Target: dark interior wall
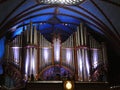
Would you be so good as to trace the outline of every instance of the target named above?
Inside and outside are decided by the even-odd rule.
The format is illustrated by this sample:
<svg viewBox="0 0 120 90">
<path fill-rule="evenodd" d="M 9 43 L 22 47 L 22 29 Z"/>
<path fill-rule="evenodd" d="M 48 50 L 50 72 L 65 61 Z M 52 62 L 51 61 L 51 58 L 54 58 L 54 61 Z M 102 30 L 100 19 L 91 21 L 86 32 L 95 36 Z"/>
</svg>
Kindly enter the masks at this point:
<svg viewBox="0 0 120 90">
<path fill-rule="evenodd" d="M 109 44 L 107 44 L 107 52 L 108 58 L 107 56 L 108 60 L 108 81 L 109 81 L 111 85 L 120 85 L 120 53 L 118 52 L 114 49 L 112 48 L 115 47 Z M 116 46 L 115 48 L 117 48 Z"/>
</svg>

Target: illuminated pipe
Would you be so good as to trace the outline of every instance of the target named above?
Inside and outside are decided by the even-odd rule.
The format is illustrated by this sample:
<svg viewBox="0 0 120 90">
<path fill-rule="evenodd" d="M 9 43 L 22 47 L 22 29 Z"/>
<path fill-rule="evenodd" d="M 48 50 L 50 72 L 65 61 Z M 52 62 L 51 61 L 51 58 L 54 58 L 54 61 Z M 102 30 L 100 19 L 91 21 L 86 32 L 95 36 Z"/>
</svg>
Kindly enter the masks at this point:
<svg viewBox="0 0 120 90">
<path fill-rule="evenodd" d="M 30 64 L 30 68 L 29 66 L 30 70 L 30 76 L 32 73 L 32 48 L 29 48 L 30 52 L 29 50 L 30 54 L 29 52 Z"/>
<path fill-rule="evenodd" d="M 81 50 L 79 48 L 77 51 L 77 55 L 78 67 L 78 79 L 79 81 L 83 81 L 83 64 L 82 60 L 83 62 L 82 57 Z"/>
<path fill-rule="evenodd" d="M 40 66 L 41 68 L 41 49 L 40 51 L 41 48 L 40 47 L 38 48 L 39 52 L 39 56 L 38 54 L 39 58 L 38 60 L 39 64 L 38 62 L 39 66 L 38 65 L 39 72 L 41 70 Z"/>
<path fill-rule="evenodd" d="M 81 46 L 81 35 L 80 30 L 80 26 L 78 26 L 79 30 L 78 29 L 79 37 L 79 46 Z"/>
<path fill-rule="evenodd" d="M 40 55 L 39 46 L 37 47 L 36 55 L 37 55 L 36 61 L 37 60 L 37 74 L 36 74 L 36 80 L 38 80 L 38 75 L 39 75 L 40 68 L 39 69 L 40 65 L 39 62 L 40 62 L 40 56 L 39 56 Z M 38 33 L 37 33 L 38 34 Z M 39 45 L 39 44 L 38 45 Z"/>
<path fill-rule="evenodd" d="M 41 48 L 39 48 L 39 57 L 40 55 L 39 59 L 40 57 L 39 62 L 39 68 L 41 71 L 41 62 L 42 58 L 41 53 Z"/>
<path fill-rule="evenodd" d="M 32 30 L 33 32 L 32 22 L 30 22 L 30 44 L 32 44 L 32 40 L 33 42 L 32 38 L 33 40 L 33 34 Z"/>
<path fill-rule="evenodd" d="M 54 38 L 53 42 L 54 46 L 54 59 L 57 63 L 60 62 L 60 39 L 58 38 Z"/>
<path fill-rule="evenodd" d="M 86 48 L 85 53 L 85 59 L 86 67 L 85 65 L 86 69 L 86 76 L 85 81 L 90 81 L 90 66 L 88 54 L 88 50 Z"/>
<path fill-rule="evenodd" d="M 77 30 L 75 33 L 76 45 L 77 47 L 78 45 L 78 44 L 77 41 L 78 43 L 77 36 Z"/>
<path fill-rule="evenodd" d="M 67 64 L 70 65 L 71 64 L 72 56 L 71 50 L 72 49 L 68 48 L 66 50 L 66 54 L 65 52 L 66 56 Z"/>
<path fill-rule="evenodd" d="M 76 41 L 76 33 L 73 33 L 73 39 L 74 51 L 74 62 L 75 66 L 74 64 L 75 68 L 75 80 L 79 80 L 78 69 L 79 71 L 78 66 L 78 59 L 77 54 Z"/>
<path fill-rule="evenodd" d="M 84 45 L 87 46 L 87 33 L 86 29 L 88 28 L 84 27 Z"/>
<path fill-rule="evenodd" d="M 83 24 L 81 22 L 80 27 L 80 32 L 81 36 L 80 34 L 81 38 L 81 45 L 84 45 L 83 36 Z"/>
<path fill-rule="evenodd" d="M 78 37 L 77 32 L 78 34 L 78 27 L 76 33 L 75 31 L 76 41 L 76 46 L 78 46 Z"/>
<path fill-rule="evenodd" d="M 30 50 L 26 49 L 26 53 L 25 64 L 25 71 L 26 79 L 29 74 L 29 59 L 30 61 L 29 56 L 29 51 Z"/>
<path fill-rule="evenodd" d="M 36 25 L 34 28 L 34 44 L 37 45 L 37 34 Z"/>
<path fill-rule="evenodd" d="M 95 49 L 91 51 L 93 51 L 93 54 L 92 59 L 93 57 L 92 61 L 93 60 L 92 64 L 95 69 L 98 65 L 98 58 L 99 60 L 98 55 L 98 51 L 99 50 Z"/>
<path fill-rule="evenodd" d="M 86 37 L 85 26 L 83 26 L 83 44 L 85 47 L 85 43 L 86 39 L 85 41 Z"/>
<path fill-rule="evenodd" d="M 87 76 L 86 72 L 86 68 L 85 57 L 85 49 L 81 49 L 82 54 L 82 58 L 83 62 L 82 61 L 83 67 L 82 66 L 83 70 L 84 81 L 86 81 Z"/>
<path fill-rule="evenodd" d="M 38 53 L 36 48 L 34 48 L 35 53 L 34 51 L 35 54 L 34 57 L 35 55 L 35 61 L 34 59 L 35 63 L 35 77 L 37 75 L 39 71 L 38 70 Z"/>
<path fill-rule="evenodd" d="M 31 51 L 30 48 L 26 48 L 29 50 L 27 50 L 28 54 L 27 54 L 29 59 L 28 60 L 28 74 L 30 77 L 31 73 L 31 62 L 30 51 Z"/>
<path fill-rule="evenodd" d="M 76 45 L 78 48 L 79 44 L 79 40 L 78 40 L 79 38 L 78 34 L 79 28 L 77 26 L 77 30 L 75 36 L 76 34 Z"/>
<path fill-rule="evenodd" d="M 78 33 L 79 31 L 79 27 L 77 27 L 76 37 L 77 35 L 76 39 L 77 37 L 77 46 L 79 46 L 79 37 Z"/>
<path fill-rule="evenodd" d="M 77 34 L 76 32 L 77 36 L 77 46 L 79 46 L 79 37 L 78 33 L 79 31 L 79 27 L 77 27 L 78 29 L 77 30 Z"/>
<path fill-rule="evenodd" d="M 24 32 L 28 33 L 26 34 L 27 38 L 27 43 L 30 43 L 30 37 L 29 39 L 30 35 L 29 31 L 30 31 L 28 28 L 28 26 L 27 26 L 27 30 Z"/>
</svg>

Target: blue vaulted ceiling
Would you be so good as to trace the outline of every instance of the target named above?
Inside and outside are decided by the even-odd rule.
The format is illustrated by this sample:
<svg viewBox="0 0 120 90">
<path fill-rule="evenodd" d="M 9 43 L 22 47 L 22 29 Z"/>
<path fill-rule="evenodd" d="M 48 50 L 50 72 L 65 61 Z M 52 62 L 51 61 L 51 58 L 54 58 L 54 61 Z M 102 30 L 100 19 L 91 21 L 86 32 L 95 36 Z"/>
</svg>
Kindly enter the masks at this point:
<svg viewBox="0 0 120 90">
<path fill-rule="evenodd" d="M 113 39 L 120 41 L 120 26 L 118 21 L 120 13 L 120 9 L 119 1 L 112 0 L 108 1 L 104 0 L 83 0 L 80 4 L 76 5 L 51 5 L 47 5 L 41 4 L 37 2 L 39 0 L 5 0 L 1 0 L 0 5 L 0 12 L 2 12 L 0 16 L 0 37 L 3 37 L 4 35 L 8 35 L 8 33 L 12 33 L 12 36 L 10 37 L 13 37 L 21 33 L 23 28 L 22 27 L 29 24 L 32 20 L 32 22 L 43 35 L 49 40 L 51 40 L 53 33 L 60 33 L 61 36 L 63 41 L 67 39 L 75 30 L 76 32 L 76 27 L 82 22 L 91 29 L 96 32 L 104 36 L 113 41 L 115 40 Z M 118 9 L 117 14 L 111 15 L 111 11 L 115 9 Z M 107 12 L 106 8 L 108 8 L 111 7 Z M 114 13 L 116 12 L 114 11 L 113 11 Z M 114 19 L 112 17 L 113 15 Z M 111 8 L 114 7 L 113 9 Z"/>
</svg>

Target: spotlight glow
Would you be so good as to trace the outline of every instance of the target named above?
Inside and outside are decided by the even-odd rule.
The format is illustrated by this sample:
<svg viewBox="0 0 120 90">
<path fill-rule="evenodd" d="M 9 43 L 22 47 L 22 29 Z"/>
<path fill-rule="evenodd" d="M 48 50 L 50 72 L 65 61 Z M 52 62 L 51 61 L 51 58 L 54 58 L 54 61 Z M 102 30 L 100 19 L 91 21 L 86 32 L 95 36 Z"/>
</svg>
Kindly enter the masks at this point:
<svg viewBox="0 0 120 90">
<path fill-rule="evenodd" d="M 25 73 L 28 75 L 29 61 L 29 50 L 27 49 L 26 57 L 25 66 Z"/>
<path fill-rule="evenodd" d="M 72 89 L 72 85 L 70 81 L 67 81 L 66 86 L 66 87 L 68 90 Z"/>
<path fill-rule="evenodd" d="M 20 49 L 18 48 L 11 48 L 13 49 L 14 57 L 14 61 L 16 64 L 20 62 L 19 61 L 20 51 L 19 53 Z"/>
<path fill-rule="evenodd" d="M 73 90 L 74 86 L 74 85 L 73 81 L 65 81 L 64 84 L 64 89 L 67 90 Z"/>
<path fill-rule="evenodd" d="M 66 59 L 69 64 L 72 58 L 72 52 L 70 48 L 67 48 L 66 51 Z"/>
<path fill-rule="evenodd" d="M 59 38 L 55 38 L 53 42 L 54 44 L 54 56 L 56 62 L 57 60 L 57 63 L 60 59 L 60 39 Z"/>
<path fill-rule="evenodd" d="M 96 68 L 98 64 L 98 50 L 94 50 L 93 53 L 93 62 L 94 68 Z"/>
<path fill-rule="evenodd" d="M 47 62 L 48 62 L 49 57 L 49 53 L 48 50 L 50 49 L 46 48 L 43 48 L 43 53 L 44 57 L 43 57 L 46 63 Z"/>
</svg>

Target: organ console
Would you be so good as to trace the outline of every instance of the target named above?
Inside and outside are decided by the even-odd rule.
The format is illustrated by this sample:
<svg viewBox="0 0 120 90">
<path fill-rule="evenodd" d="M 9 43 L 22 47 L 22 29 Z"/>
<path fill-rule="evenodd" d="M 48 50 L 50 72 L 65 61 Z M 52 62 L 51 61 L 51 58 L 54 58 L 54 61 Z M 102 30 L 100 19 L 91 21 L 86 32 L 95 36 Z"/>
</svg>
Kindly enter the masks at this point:
<svg viewBox="0 0 120 90">
<path fill-rule="evenodd" d="M 20 68 L 20 72 L 22 73 L 25 78 L 22 79 L 26 80 L 30 80 L 31 75 L 37 78 L 33 80 L 38 80 L 38 78 L 41 78 L 41 80 L 47 80 L 48 78 L 47 74 L 48 75 L 50 75 L 56 71 L 58 76 L 64 74 L 64 75 L 69 74 L 71 74 L 72 77 L 75 78 L 75 74 L 77 73 L 78 78 L 75 80 L 83 82 L 89 81 L 97 81 L 95 82 L 101 81 L 105 81 L 107 80 L 100 79 L 100 75 L 104 73 L 104 72 L 100 71 L 102 70 L 106 67 L 103 66 L 107 65 L 107 56 L 105 44 L 104 42 L 100 42 L 95 39 L 89 32 L 86 26 L 82 23 L 78 26 L 75 32 L 69 36 L 67 40 L 63 42 L 60 41 L 62 40 L 58 37 L 54 37 L 53 40 L 53 42 L 49 42 L 41 33 L 41 32 L 37 30 L 36 26 L 32 24 L 32 22 L 29 23 L 31 24 L 27 26 L 26 30 L 22 30 L 24 31 L 19 35 L 14 38 L 11 42 L 7 43 L 6 44 L 5 58 L 7 63 L 12 63 L 16 65 L 16 66 Z M 44 72 L 47 73 L 46 74 L 46 78 L 41 77 L 42 74 L 45 75 Z M 47 70 L 50 72 L 46 72 Z M 47 69 L 52 68 L 49 70 Z M 49 71 L 51 70 L 53 70 L 53 71 Z M 64 71 L 66 70 L 67 72 Z"/>
</svg>

